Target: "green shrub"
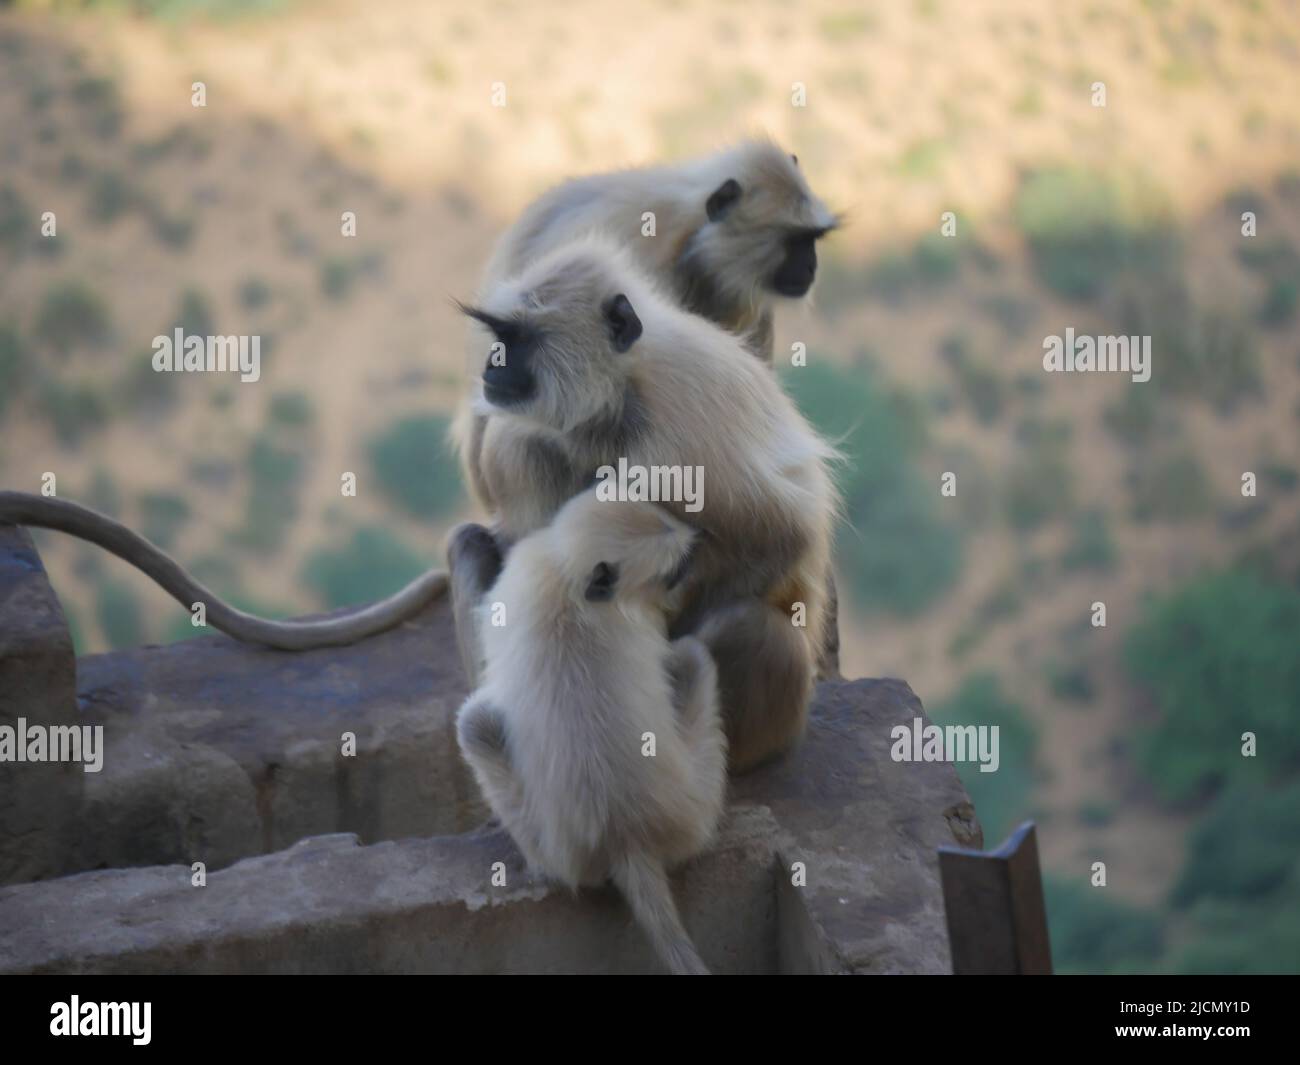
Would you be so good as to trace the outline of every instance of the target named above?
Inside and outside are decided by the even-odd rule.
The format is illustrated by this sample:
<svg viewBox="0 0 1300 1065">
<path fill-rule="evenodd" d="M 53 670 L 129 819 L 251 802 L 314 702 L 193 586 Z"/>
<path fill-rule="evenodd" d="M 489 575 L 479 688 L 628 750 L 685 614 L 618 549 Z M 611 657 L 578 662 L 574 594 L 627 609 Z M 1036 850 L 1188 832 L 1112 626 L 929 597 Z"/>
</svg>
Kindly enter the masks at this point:
<svg viewBox="0 0 1300 1065">
<path fill-rule="evenodd" d="M 126 585 L 113 581 L 104 581 L 99 587 L 96 602 L 96 612 L 101 631 L 110 648 L 114 650 L 128 649 L 139 646 L 145 642 L 145 630 L 139 603 L 134 593 Z"/>
<path fill-rule="evenodd" d="M 1261 386 L 1259 353 L 1255 335 L 1247 319 L 1237 311 L 1218 308 L 1198 309 L 1185 283 L 1135 279 L 1116 299 L 1116 313 L 1125 334 L 1152 336 L 1152 378 L 1135 390 L 1155 389 L 1160 398 L 1194 397 L 1208 403 L 1221 413 L 1231 413 L 1242 400 L 1260 393 Z"/>
<path fill-rule="evenodd" d="M 915 615 L 948 590 L 960 572 L 961 542 L 954 524 L 940 519 L 939 483 L 924 476 L 913 462 L 925 433 L 919 406 L 886 391 L 871 366 L 864 363 L 847 371 L 815 357 L 807 365 L 783 372 L 783 382 L 808 419 L 843 451 L 844 461 L 835 472 L 844 503 L 845 522 L 838 537 L 837 552 L 848 577 L 847 588 L 859 608 Z"/>
<path fill-rule="evenodd" d="M 121 174 L 114 171 L 104 171 L 95 175 L 88 189 L 88 212 L 92 221 L 105 226 L 115 221 L 123 214 L 138 204 L 134 192 Z"/>
<path fill-rule="evenodd" d="M 428 568 L 428 563 L 392 534 L 380 527 L 366 526 L 356 530 L 349 542 L 340 548 L 318 550 L 310 556 L 303 570 L 303 580 L 329 608 L 361 604 L 395 592 Z"/>
<path fill-rule="evenodd" d="M 0 322 L 0 418 L 3 416 L 9 404 L 26 382 L 29 371 L 26 352 L 20 335 L 15 327 L 10 323 Z"/>
<path fill-rule="evenodd" d="M 60 442 L 68 446 L 76 446 L 87 433 L 95 432 L 106 426 L 110 419 L 109 405 L 102 392 L 91 384 L 84 382 L 65 384 L 51 377 L 43 383 L 38 393 L 38 405 L 43 414 L 49 419 Z"/>
<path fill-rule="evenodd" d="M 1207 788 L 1241 779 L 1256 780 L 1300 763 L 1300 656 L 1296 652 L 1296 633 L 1300 631 L 1300 590 L 1244 570 L 1226 570 L 1200 577 L 1148 604 L 1125 640 L 1125 660 L 1130 675 L 1151 694 L 1160 712 L 1160 722 L 1142 739 L 1138 760 L 1163 796 L 1173 800 L 1188 799 Z M 1258 754 L 1251 758 L 1241 756 L 1242 734 L 1249 731 L 1258 737 Z"/>
<path fill-rule="evenodd" d="M 1049 520 L 1063 516 L 1069 512 L 1073 503 L 1073 477 L 1068 460 L 1069 425 L 1065 423 L 1028 419 L 1018 427 L 1017 436 L 1021 447 L 1008 473 L 1004 493 L 1007 518 L 1013 528 L 1020 530 L 1031 530 Z"/>
<path fill-rule="evenodd" d="M 1025 176 L 1017 195 L 1015 215 L 1043 281 L 1057 293 L 1071 300 L 1092 300 L 1127 274 L 1163 274 L 1173 270 L 1180 253 L 1180 242 L 1162 197 L 1138 177 L 1104 174 L 1071 167 L 1056 167 L 1035 171 Z"/>
<path fill-rule="evenodd" d="M 1095 687 L 1087 666 L 1080 663 L 1069 665 L 1055 665 L 1049 671 L 1049 685 L 1053 695 L 1065 701 L 1084 703 L 1092 702 L 1095 697 Z"/>
<path fill-rule="evenodd" d="M 0 185 L 0 250 L 12 255 L 17 255 L 24 250 L 32 238 L 33 233 L 38 233 L 37 224 L 39 216 L 11 185 Z"/>
<path fill-rule="evenodd" d="M 1184 866 L 1172 892 L 1170 901 L 1183 908 L 1204 898 L 1224 900 L 1254 900 L 1278 890 L 1300 873 L 1300 780 L 1276 789 L 1264 787 L 1257 781 L 1226 789 L 1190 832 Z"/>
<path fill-rule="evenodd" d="M 319 270 L 319 282 L 322 293 L 329 299 L 338 301 L 346 298 L 352 292 L 358 273 L 355 262 L 348 258 L 340 256 L 332 256 L 321 262 Z"/>
<path fill-rule="evenodd" d="M 1278 278 L 1271 282 L 1263 303 L 1258 313 L 1259 320 L 1268 327 L 1279 327 L 1289 324 L 1295 317 L 1297 300 L 1300 295 L 1300 286 L 1294 278 Z"/>
<path fill-rule="evenodd" d="M 1079 514 L 1073 523 L 1071 540 L 1062 557 L 1062 565 L 1067 571 L 1084 570 L 1106 571 L 1113 568 L 1118 556 L 1106 513 L 1096 509 L 1089 509 Z"/>
<path fill-rule="evenodd" d="M 167 372 L 156 372 L 153 367 L 154 352 L 150 350 L 137 354 L 123 371 L 115 386 L 116 398 L 123 407 L 137 414 L 155 417 L 173 409 L 177 399 L 178 375 Z"/>
<path fill-rule="evenodd" d="M 409 513 L 422 518 L 436 517 L 452 513 L 459 504 L 462 495 L 456 460 L 446 440 L 448 419 L 442 415 L 425 414 L 406 417 L 370 442 L 368 450 L 371 465 L 380 490 L 388 499 Z"/>
<path fill-rule="evenodd" d="M 271 423 L 288 428 L 297 428 L 310 424 L 315 417 L 310 396 L 302 392 L 281 392 L 271 397 L 269 416 Z"/>
<path fill-rule="evenodd" d="M 102 345 L 110 339 L 111 321 L 107 305 L 90 287 L 80 281 L 66 280 L 52 285 L 47 291 L 38 309 L 33 332 L 35 338 L 59 353 L 64 355 L 78 345 Z"/>
<path fill-rule="evenodd" d="M 120 492 L 111 474 L 105 468 L 97 467 L 94 471 L 87 487 L 84 499 L 85 504 L 98 511 L 113 518 L 120 517 L 122 501 Z"/>
<path fill-rule="evenodd" d="M 156 204 L 151 204 L 146 213 L 151 227 L 158 240 L 167 247 L 174 250 L 180 250 L 188 247 L 192 241 L 197 228 L 197 216 L 191 211 L 182 211 L 171 213 Z"/>
<path fill-rule="evenodd" d="M 1088 883 L 1046 875 L 1044 885 L 1054 969 L 1062 973 L 1151 972 L 1163 952 L 1164 938 L 1161 920 L 1156 914 L 1115 900 L 1104 887 L 1093 887 Z"/>
<path fill-rule="evenodd" d="M 197 336 L 204 337 L 218 335 L 215 324 L 215 319 L 210 300 L 201 290 L 190 286 L 182 292 L 177 317 L 173 327 L 179 326 L 186 336 Z"/>
<path fill-rule="evenodd" d="M 170 550 L 176 536 L 190 517 L 191 511 L 187 502 L 181 497 L 167 493 L 146 493 L 140 497 L 141 524 L 140 531 L 145 537 L 166 550 Z"/>
<path fill-rule="evenodd" d="M 1181 451 L 1174 454 L 1144 458 L 1133 465 L 1126 478 L 1133 502 L 1132 515 L 1138 521 L 1183 521 L 1202 515 L 1210 509 L 1212 502 L 1208 476 L 1198 457 L 1192 451 Z"/>
<path fill-rule="evenodd" d="M 249 277 L 239 284 L 238 295 L 241 305 L 247 310 L 258 310 L 269 302 L 272 294 L 270 286 L 262 279 L 257 277 Z"/>
<path fill-rule="evenodd" d="M 1293 875 L 1287 884 L 1266 896 L 1248 904 L 1237 902 L 1203 902 L 1193 909 L 1192 942 L 1178 953 L 1173 968 L 1180 973 L 1225 975 L 1230 974 L 1300 974 L 1300 878 Z"/>
<path fill-rule="evenodd" d="M 976 359 L 969 350 L 969 345 L 964 336 L 957 334 L 946 339 L 941 346 L 941 353 L 956 375 L 959 388 L 977 420 L 984 425 L 991 425 L 999 419 L 1003 411 L 1006 397 L 1006 391 L 1002 377 L 989 365 Z"/>
<path fill-rule="evenodd" d="M 258 435 L 251 444 L 248 460 L 250 485 L 245 523 L 236 538 L 241 545 L 265 551 L 278 550 L 297 515 L 297 503 L 303 465 L 302 457 L 295 451 L 282 447 L 265 432 Z"/>
<path fill-rule="evenodd" d="M 1029 816 L 1029 806 L 1034 784 L 1037 739 L 1034 728 L 1022 707 L 1003 695 L 997 676 L 986 671 L 969 676 L 954 695 L 934 708 L 932 714 L 933 723 L 998 727 L 999 765 L 995 772 L 982 772 L 976 762 L 956 763 L 955 768 L 973 803 L 984 832 L 986 847 L 992 849 Z"/>
</svg>

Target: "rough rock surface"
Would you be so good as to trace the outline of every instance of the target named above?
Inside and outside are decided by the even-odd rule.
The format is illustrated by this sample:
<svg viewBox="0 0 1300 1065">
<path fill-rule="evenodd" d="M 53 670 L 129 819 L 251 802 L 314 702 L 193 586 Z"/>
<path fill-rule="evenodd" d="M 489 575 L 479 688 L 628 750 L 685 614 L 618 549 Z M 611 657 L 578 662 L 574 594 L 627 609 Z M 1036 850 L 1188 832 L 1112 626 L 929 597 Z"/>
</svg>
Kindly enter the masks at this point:
<svg viewBox="0 0 1300 1065">
<path fill-rule="evenodd" d="M 216 869 L 244 857 L 278 850 L 308 836 L 352 831 L 364 842 L 460 832 L 481 824 L 487 813 L 455 745 L 453 716 L 466 694 L 448 611 L 439 606 L 385 634 L 353 646 L 292 653 L 246 647 L 220 636 L 79 659 L 77 700 L 84 720 L 106 725 L 105 771 L 89 777 L 79 839 L 69 858 L 75 869 L 199 860 Z M 355 756 L 344 754 L 344 733 L 355 734 Z"/>
<path fill-rule="evenodd" d="M 0 727 L 17 728 L 21 718 L 27 727 L 66 727 L 80 724 L 74 694 L 74 651 L 64 616 L 29 533 L 23 529 L 0 524 Z M 64 870 L 85 777 L 82 766 L 66 762 L 5 762 L 0 762 L 0 885 L 56 875 Z"/>
</svg>

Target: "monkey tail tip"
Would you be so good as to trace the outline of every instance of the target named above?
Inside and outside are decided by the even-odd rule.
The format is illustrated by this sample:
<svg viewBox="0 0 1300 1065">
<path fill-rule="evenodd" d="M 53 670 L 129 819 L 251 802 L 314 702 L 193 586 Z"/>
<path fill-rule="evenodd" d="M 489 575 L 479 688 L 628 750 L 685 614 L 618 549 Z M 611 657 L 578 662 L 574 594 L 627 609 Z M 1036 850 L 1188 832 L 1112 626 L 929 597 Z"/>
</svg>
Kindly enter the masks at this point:
<svg viewBox="0 0 1300 1065">
<path fill-rule="evenodd" d="M 660 957 L 673 975 L 710 975 L 709 970 L 698 953 L 680 920 L 667 876 L 662 863 L 644 854 L 630 853 L 614 864 L 613 878 Z"/>
</svg>

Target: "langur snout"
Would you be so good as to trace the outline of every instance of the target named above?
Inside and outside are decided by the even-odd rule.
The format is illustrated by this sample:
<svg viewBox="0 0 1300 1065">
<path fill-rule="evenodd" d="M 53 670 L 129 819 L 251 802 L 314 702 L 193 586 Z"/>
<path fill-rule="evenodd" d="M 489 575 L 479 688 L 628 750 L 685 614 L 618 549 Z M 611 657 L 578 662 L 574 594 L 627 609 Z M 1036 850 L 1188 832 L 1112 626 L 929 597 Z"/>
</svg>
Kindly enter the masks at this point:
<svg viewBox="0 0 1300 1065">
<path fill-rule="evenodd" d="M 462 312 L 488 327 L 495 339 L 486 358 L 482 376 L 485 398 L 495 405 L 505 407 L 520 403 L 531 397 L 536 392 L 536 381 L 531 364 L 533 355 L 538 345 L 537 333 L 525 323 L 517 319 L 499 317 L 477 308 L 461 305 Z"/>
<path fill-rule="evenodd" d="M 803 297 L 809 290 L 815 278 L 817 263 L 815 243 L 818 234 L 802 233 L 787 239 L 785 247 L 785 257 L 773 276 L 772 287 L 777 294 L 793 298 Z"/>
</svg>

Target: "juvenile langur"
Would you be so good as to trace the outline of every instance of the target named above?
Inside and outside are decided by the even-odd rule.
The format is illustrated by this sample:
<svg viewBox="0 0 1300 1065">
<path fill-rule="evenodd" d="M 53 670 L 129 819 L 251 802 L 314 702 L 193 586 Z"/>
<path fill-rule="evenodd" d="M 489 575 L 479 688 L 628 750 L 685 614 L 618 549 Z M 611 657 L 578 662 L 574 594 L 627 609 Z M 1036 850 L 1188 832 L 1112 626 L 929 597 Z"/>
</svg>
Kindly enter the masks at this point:
<svg viewBox="0 0 1300 1065">
<path fill-rule="evenodd" d="M 477 387 L 476 409 L 490 413 L 479 458 L 481 476 L 498 505 L 496 536 L 480 526 L 464 526 L 452 539 L 449 556 L 460 636 L 472 645 L 474 628 L 464 617 L 495 579 L 504 547 L 544 525 L 563 504 L 622 458 L 629 466 L 702 470 L 702 505 L 694 513 L 680 497 L 663 503 L 701 532 L 692 566 L 670 626 L 671 635 L 695 634 L 708 646 L 716 661 L 733 771 L 743 771 L 785 749 L 803 730 L 825 623 L 825 587 L 836 502 L 826 466 L 835 453 L 804 421 L 771 372 L 751 356 L 734 335 L 678 307 L 621 251 L 599 238 L 587 238 L 547 255 L 515 278 L 489 288 L 480 306 L 466 309 L 504 348 L 504 360 L 488 359 Z M 467 670 L 474 678 L 482 657 L 480 649 L 463 645 Z"/>
<path fill-rule="evenodd" d="M 704 850 L 714 836 L 726 793 L 726 745 L 719 718 L 714 665 L 706 648 L 691 636 L 669 643 L 664 612 L 690 562 L 694 531 L 651 502 L 601 501 L 590 490 L 568 501 L 549 526 L 516 543 L 492 592 L 504 608 L 504 625 L 479 617 L 485 655 L 482 684 L 457 713 L 458 742 L 490 806 L 533 868 L 574 889 L 614 880 L 663 961 L 676 974 L 708 973 L 679 918 L 665 870 Z"/>
</svg>

